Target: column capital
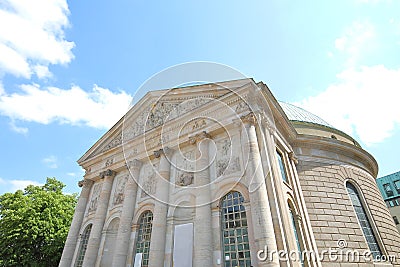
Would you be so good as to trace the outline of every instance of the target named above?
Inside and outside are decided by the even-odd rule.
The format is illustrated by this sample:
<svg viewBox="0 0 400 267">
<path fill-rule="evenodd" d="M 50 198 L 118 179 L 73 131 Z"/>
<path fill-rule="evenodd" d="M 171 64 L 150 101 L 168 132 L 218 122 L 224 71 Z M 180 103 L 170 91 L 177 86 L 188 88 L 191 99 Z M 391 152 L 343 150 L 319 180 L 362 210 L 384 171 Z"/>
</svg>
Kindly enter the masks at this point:
<svg viewBox="0 0 400 267">
<path fill-rule="evenodd" d="M 173 151 L 174 150 L 168 147 L 163 147 L 165 148 L 162 148 L 158 150 L 154 151 L 154 154 L 155 158 L 160 158 L 161 156 L 162 155 L 169 156 Z"/>
<path fill-rule="evenodd" d="M 142 161 L 141 161 L 137 159 L 132 159 L 134 160 L 128 161 L 126 163 L 126 167 L 129 169 L 140 169 L 143 164 Z"/>
<path fill-rule="evenodd" d="M 85 187 L 83 188 L 90 187 L 93 183 L 93 181 L 92 180 L 84 179 L 82 181 L 81 179 L 78 183 L 79 188 L 80 187 Z"/>
<path fill-rule="evenodd" d="M 110 169 L 107 169 L 107 170 L 100 173 L 100 177 L 102 178 L 109 177 L 114 177 L 116 174 L 116 172 Z"/>
<path fill-rule="evenodd" d="M 207 131 L 203 131 L 199 133 L 198 133 L 193 136 L 190 136 L 189 139 L 189 143 L 191 144 L 195 144 L 205 139 L 211 139 L 211 135 L 206 132 Z"/>
<path fill-rule="evenodd" d="M 257 120 L 256 115 L 252 112 L 248 113 L 247 115 L 241 116 L 241 119 L 244 124 L 255 125 Z"/>
</svg>

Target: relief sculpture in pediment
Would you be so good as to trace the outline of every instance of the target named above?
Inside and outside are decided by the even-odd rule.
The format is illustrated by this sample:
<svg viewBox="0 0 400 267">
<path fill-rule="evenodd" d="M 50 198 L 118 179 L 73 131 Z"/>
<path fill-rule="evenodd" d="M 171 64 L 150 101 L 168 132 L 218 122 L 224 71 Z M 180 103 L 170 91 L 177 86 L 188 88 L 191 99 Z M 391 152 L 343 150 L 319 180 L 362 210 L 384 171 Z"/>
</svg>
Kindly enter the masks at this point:
<svg viewBox="0 0 400 267">
<path fill-rule="evenodd" d="M 160 101 L 156 103 L 151 107 L 147 107 L 141 112 L 139 116 L 135 117 L 132 121 L 126 123 L 127 125 L 125 130 L 124 128 L 124 140 L 128 140 L 140 135 L 147 131 L 162 125 L 167 121 L 171 120 L 185 114 L 198 107 L 210 101 L 210 98 L 194 98 L 179 103 L 175 102 Z"/>
</svg>

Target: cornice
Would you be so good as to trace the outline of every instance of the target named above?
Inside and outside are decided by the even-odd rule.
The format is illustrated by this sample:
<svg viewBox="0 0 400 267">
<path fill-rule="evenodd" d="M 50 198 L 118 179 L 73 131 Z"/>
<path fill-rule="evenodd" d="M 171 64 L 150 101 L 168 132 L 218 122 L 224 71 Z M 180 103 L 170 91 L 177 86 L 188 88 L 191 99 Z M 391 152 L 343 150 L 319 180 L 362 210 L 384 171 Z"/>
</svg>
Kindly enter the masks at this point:
<svg viewBox="0 0 400 267">
<path fill-rule="evenodd" d="M 371 175 L 376 178 L 378 173 L 378 166 L 377 162 L 373 156 L 365 150 L 360 147 L 338 140 L 333 139 L 329 138 L 309 135 L 298 135 L 296 139 L 293 143 L 293 148 L 308 148 L 317 149 L 338 154 L 352 159 L 361 163 L 361 164 L 356 167 L 360 167 L 365 166 L 364 170 L 366 171 Z M 354 165 L 352 162 L 342 162 L 344 163 Z M 312 157 L 317 158 L 322 156 L 312 155 Z M 304 156 L 298 153 L 299 159 Z M 340 160 L 336 158 L 334 159 L 331 160 L 340 161 Z"/>
</svg>

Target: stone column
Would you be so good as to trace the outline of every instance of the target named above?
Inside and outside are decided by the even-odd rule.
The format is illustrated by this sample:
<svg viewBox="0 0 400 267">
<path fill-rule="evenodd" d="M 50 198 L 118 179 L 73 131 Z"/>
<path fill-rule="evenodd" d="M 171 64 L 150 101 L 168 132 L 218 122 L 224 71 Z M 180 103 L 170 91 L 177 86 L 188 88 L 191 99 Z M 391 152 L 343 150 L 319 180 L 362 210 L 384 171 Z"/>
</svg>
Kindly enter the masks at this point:
<svg viewBox="0 0 400 267">
<path fill-rule="evenodd" d="M 140 170 L 142 163 L 141 161 L 135 159 L 135 160 L 128 162 L 128 167 L 130 174 L 125 188 L 124 195 L 124 200 L 121 214 L 120 219 L 120 223 L 117 235 L 115 252 L 113 259 L 112 266 L 116 267 L 121 266 L 126 266 L 127 257 L 131 232 L 131 228 L 134 212 L 138 186 L 137 182 L 139 178 Z"/>
<path fill-rule="evenodd" d="M 83 187 L 76 207 L 71 225 L 65 244 L 59 266 L 63 266 L 68 267 L 72 265 L 72 261 L 75 250 L 78 242 L 79 236 L 79 232 L 81 227 L 89 196 L 93 181 L 85 179 L 78 182 L 78 187 Z"/>
<path fill-rule="evenodd" d="M 270 251 L 277 251 L 277 247 L 276 243 L 272 218 L 265 181 L 264 172 L 263 172 L 261 159 L 256 132 L 256 116 L 252 113 L 249 114 L 241 118 L 246 130 L 247 137 L 245 145 L 248 153 L 248 167 L 246 171 L 246 175 L 249 180 L 249 194 L 252 211 L 252 219 L 255 243 L 257 251 L 262 250 L 266 248 Z M 279 262 L 276 252 L 275 256 L 271 262 L 268 254 L 266 261 L 260 261 L 258 266 L 279 266 Z"/>
<path fill-rule="evenodd" d="M 138 224 L 132 224 L 131 231 L 131 233 L 128 247 L 128 249 L 129 247 L 125 266 L 131 267 L 129 266 L 134 266 L 134 263 L 133 263 L 135 255 L 136 255 L 135 250 L 135 245 L 137 233 L 139 226 Z"/>
<path fill-rule="evenodd" d="M 170 169 L 171 168 L 170 159 L 166 156 L 169 156 L 172 152 L 172 150 L 168 148 L 164 148 L 154 152 L 155 157 L 160 158 L 158 173 L 156 181 L 156 192 L 154 197 L 155 199 L 155 204 L 153 214 L 153 222 L 149 255 L 149 266 L 156 267 L 160 267 L 164 266 L 165 249 L 167 218 L 169 195 Z"/>
<path fill-rule="evenodd" d="M 195 246 L 194 253 L 194 266 L 213 266 L 213 249 L 212 219 L 211 198 L 211 192 L 209 166 L 209 142 L 210 136 L 205 131 L 190 138 L 190 143 L 197 144 L 196 159 L 194 178 L 196 201 L 196 206 L 194 222 L 194 242 Z"/>
<path fill-rule="evenodd" d="M 111 170 L 107 170 L 101 173 L 100 174 L 100 178 L 104 179 L 101 190 L 96 211 L 93 225 L 90 236 L 88 242 L 87 248 L 83 263 L 83 267 L 94 267 L 98 253 L 101 237 L 102 232 L 106 216 L 112 185 L 116 172 Z"/>
</svg>

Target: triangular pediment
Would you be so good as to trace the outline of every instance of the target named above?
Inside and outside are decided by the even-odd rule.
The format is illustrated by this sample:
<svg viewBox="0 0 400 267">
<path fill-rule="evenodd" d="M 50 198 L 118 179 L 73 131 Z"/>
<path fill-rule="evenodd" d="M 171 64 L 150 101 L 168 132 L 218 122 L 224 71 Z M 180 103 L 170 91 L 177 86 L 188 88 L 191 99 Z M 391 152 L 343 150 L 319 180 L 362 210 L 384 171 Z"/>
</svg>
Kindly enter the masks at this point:
<svg viewBox="0 0 400 267">
<path fill-rule="evenodd" d="M 154 91 L 150 91 L 142 98 L 130 108 L 128 112 L 78 160 L 78 164 L 90 159 L 121 145 L 123 141 L 133 139 L 144 133 L 160 126 L 169 121 L 173 120 L 206 104 L 231 92 L 236 88 L 241 87 L 253 81 L 248 79 L 238 80 L 212 84 L 207 84 L 178 88 Z"/>
</svg>

